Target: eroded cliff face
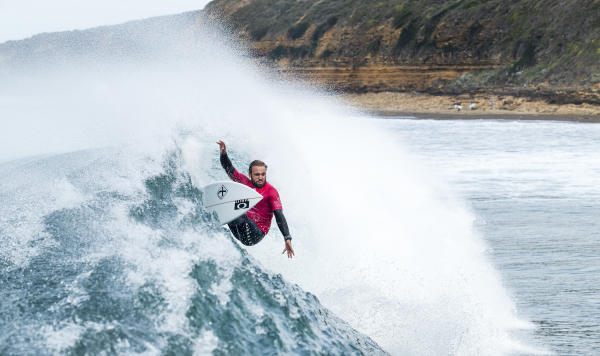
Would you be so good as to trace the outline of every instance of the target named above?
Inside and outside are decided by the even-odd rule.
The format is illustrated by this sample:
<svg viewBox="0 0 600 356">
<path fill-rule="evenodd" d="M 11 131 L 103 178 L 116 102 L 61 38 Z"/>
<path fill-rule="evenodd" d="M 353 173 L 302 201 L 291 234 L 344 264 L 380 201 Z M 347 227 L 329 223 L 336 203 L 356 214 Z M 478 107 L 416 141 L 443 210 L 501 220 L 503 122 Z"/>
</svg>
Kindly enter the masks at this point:
<svg viewBox="0 0 600 356">
<path fill-rule="evenodd" d="M 162 47 L 177 42 L 177 38 L 200 28 L 197 23 L 217 20 L 235 37 L 241 40 L 255 59 L 284 74 L 316 81 L 330 88 L 346 92 L 416 91 L 437 94 L 459 95 L 464 93 L 508 95 L 540 98 L 555 103 L 600 103 L 600 0 L 426 0 L 214 0 L 202 11 L 138 21 L 116 26 L 39 35 L 22 41 L 10 41 L 0 45 L 0 74 L 10 74 L 19 69 L 47 65 L 66 65 L 80 59 L 111 58 L 118 62 L 123 55 L 144 55 L 143 48 L 150 46 L 157 54 L 168 50 Z"/>
<path fill-rule="evenodd" d="M 415 1 L 397 0 L 368 1 L 358 0 L 215 0 L 205 8 L 202 17 L 221 20 L 234 35 L 246 42 L 258 59 L 287 74 L 315 80 L 335 89 L 356 92 L 403 91 L 413 90 L 434 93 L 462 93 L 472 91 L 518 91 L 523 95 L 550 97 L 560 92 L 562 100 L 600 103 L 600 1 L 580 0 L 555 1 L 525 0 L 506 1 L 492 0 Z"/>
</svg>

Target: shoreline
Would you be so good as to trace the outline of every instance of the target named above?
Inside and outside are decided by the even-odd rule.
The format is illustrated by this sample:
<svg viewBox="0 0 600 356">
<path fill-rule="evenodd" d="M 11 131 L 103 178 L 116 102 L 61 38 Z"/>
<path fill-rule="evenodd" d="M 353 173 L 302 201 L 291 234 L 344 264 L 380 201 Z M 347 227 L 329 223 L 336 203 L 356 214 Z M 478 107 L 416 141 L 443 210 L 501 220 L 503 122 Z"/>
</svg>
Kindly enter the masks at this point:
<svg viewBox="0 0 600 356">
<path fill-rule="evenodd" d="M 586 123 L 600 123 L 600 116 L 587 116 L 560 114 L 542 114 L 520 113 L 450 113 L 428 112 L 415 112 L 376 110 L 365 110 L 366 113 L 383 118 L 411 119 L 454 120 L 505 120 L 509 121 L 513 120 L 524 121 L 562 121 Z"/>
<path fill-rule="evenodd" d="M 544 101 L 521 97 L 489 95 L 436 95 L 417 93 L 380 92 L 382 93 L 342 94 L 341 99 L 352 106 L 372 115 L 383 117 L 413 117 L 419 119 L 452 120 L 484 120 L 563 121 L 587 123 L 600 123 L 600 106 L 588 104 L 552 104 Z M 456 105 L 462 105 L 462 110 L 457 109 Z M 470 106 L 474 106 L 471 111 Z"/>
</svg>

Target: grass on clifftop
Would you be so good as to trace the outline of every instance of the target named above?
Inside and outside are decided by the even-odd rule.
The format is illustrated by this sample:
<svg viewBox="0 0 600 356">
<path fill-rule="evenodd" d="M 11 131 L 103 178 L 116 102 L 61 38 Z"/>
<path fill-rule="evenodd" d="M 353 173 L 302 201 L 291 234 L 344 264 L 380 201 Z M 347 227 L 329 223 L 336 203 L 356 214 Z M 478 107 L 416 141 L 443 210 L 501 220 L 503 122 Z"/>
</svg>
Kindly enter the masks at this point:
<svg viewBox="0 0 600 356">
<path fill-rule="evenodd" d="M 249 40 L 273 43 L 269 53 L 263 53 L 274 59 L 288 58 L 295 62 L 309 59 L 358 63 L 366 63 L 368 58 L 391 64 L 439 64 L 492 63 L 502 66 L 495 75 L 486 75 L 487 81 L 516 82 L 548 82 L 554 85 L 585 85 L 600 82 L 600 0 L 430 0 L 426 1 L 406 0 L 302 0 L 216 0 L 207 5 L 206 12 L 230 14 L 224 19 L 233 25 L 234 31 L 245 35 Z"/>
</svg>

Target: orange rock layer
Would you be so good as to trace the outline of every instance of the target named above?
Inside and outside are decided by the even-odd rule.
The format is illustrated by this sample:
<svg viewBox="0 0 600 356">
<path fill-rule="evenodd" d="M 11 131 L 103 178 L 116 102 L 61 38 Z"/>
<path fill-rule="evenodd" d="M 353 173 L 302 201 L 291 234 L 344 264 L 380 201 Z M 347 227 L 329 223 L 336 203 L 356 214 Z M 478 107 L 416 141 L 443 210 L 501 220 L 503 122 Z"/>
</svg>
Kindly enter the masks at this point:
<svg viewBox="0 0 600 356">
<path fill-rule="evenodd" d="M 281 74 L 318 83 L 327 87 L 352 92 L 410 91 L 409 90 L 423 91 L 435 88 L 437 83 L 453 80 L 470 71 L 493 68 L 489 66 L 475 66 L 471 65 L 457 66 L 446 66 L 442 65 L 428 66 L 415 66 L 404 65 L 400 66 L 366 66 L 355 68 L 347 66 L 306 67 L 286 66 L 277 69 Z"/>
</svg>

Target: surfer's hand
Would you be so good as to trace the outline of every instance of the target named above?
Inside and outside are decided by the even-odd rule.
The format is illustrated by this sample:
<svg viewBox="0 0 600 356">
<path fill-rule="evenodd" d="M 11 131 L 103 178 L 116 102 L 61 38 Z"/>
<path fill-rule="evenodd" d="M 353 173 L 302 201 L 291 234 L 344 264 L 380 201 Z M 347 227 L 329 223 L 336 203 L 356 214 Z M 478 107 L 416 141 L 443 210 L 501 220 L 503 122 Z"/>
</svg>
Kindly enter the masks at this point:
<svg viewBox="0 0 600 356">
<path fill-rule="evenodd" d="M 219 146 L 220 152 L 222 154 L 227 154 L 226 150 L 226 146 L 224 142 L 220 140 L 216 142 Z"/>
<path fill-rule="evenodd" d="M 287 254 L 288 258 L 292 258 L 295 254 L 291 244 L 291 240 L 286 240 L 285 243 L 285 247 L 282 253 L 282 254 L 286 252 L 287 250 Z"/>
</svg>

